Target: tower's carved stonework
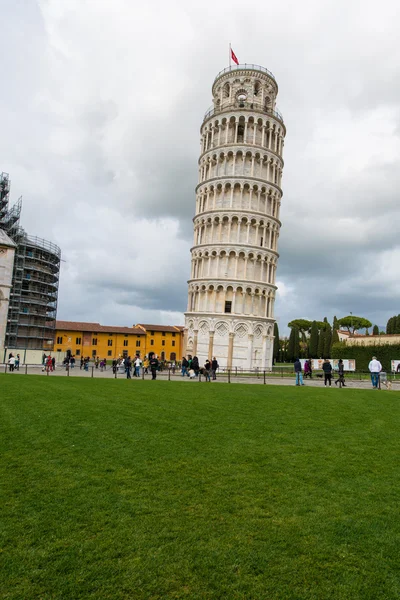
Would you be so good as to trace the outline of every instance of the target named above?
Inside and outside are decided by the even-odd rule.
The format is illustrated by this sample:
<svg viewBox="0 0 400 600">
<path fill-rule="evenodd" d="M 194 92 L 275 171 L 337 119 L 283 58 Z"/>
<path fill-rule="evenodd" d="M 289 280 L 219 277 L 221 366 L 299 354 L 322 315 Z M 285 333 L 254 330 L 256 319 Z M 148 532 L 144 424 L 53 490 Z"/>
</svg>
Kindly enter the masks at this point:
<svg viewBox="0 0 400 600">
<path fill-rule="evenodd" d="M 196 189 L 196 213 L 194 219 L 194 244 L 191 250 L 192 262 L 188 296 L 188 307 L 185 316 L 185 347 L 188 354 L 197 355 L 201 363 L 215 355 L 221 366 L 248 368 L 269 368 L 272 364 L 275 286 L 278 253 L 277 248 L 280 226 L 279 216 L 282 193 L 281 184 L 283 165 L 282 153 L 286 131 L 282 117 L 275 107 L 278 87 L 274 77 L 267 69 L 254 65 L 240 65 L 225 69 L 216 78 L 212 87 L 213 105 L 206 114 L 201 129 L 201 146 L 199 162 L 199 183 Z"/>
</svg>

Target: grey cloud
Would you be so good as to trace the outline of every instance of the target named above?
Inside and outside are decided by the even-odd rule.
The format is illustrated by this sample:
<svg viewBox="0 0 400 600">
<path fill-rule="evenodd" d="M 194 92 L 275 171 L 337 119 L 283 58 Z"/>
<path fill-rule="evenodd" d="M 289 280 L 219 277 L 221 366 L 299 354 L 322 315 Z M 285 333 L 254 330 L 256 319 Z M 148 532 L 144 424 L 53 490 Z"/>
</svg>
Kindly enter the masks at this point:
<svg viewBox="0 0 400 600">
<path fill-rule="evenodd" d="M 119 0 L 93 5 L 72 0 L 67 5 L 49 0 L 39 5 L 32 1 L 10 3 L 3 15 L 8 24 L 0 41 L 0 56 L 7 56 L 8 90 L 0 99 L 3 118 L 0 169 L 11 173 L 13 200 L 24 194 L 23 224 L 29 230 L 61 244 L 65 258 L 60 285 L 60 318 L 99 320 L 117 325 L 135 322 L 134 315 L 145 314 L 148 321 L 164 319 L 185 309 L 196 185 L 198 175 L 199 131 L 203 116 L 211 101 L 211 86 L 216 73 L 227 65 L 228 41 L 221 36 L 222 22 L 241 61 L 261 63 L 275 73 L 279 86 L 278 105 L 284 115 L 287 128 L 278 274 L 282 287 L 275 309 L 282 326 L 301 314 L 310 318 L 360 312 L 379 324 L 398 311 L 398 292 L 390 277 L 376 277 L 385 272 L 386 252 L 398 250 L 399 200 L 399 58 L 397 50 L 397 3 L 384 0 L 379 9 L 369 0 L 362 7 L 339 1 L 322 3 L 312 0 L 296 5 L 286 0 L 274 6 L 255 5 L 251 12 L 238 0 L 224 0 L 213 7 L 213 20 L 200 7 L 179 1 L 169 6 L 162 2 L 142 7 Z M 161 270 L 146 268 L 150 245 L 156 254 Z M 177 228 L 160 229 L 161 218 L 171 218 Z M 150 236 L 149 224 L 153 223 L 159 239 Z M 136 242 L 141 230 L 149 232 L 147 238 Z"/>
</svg>

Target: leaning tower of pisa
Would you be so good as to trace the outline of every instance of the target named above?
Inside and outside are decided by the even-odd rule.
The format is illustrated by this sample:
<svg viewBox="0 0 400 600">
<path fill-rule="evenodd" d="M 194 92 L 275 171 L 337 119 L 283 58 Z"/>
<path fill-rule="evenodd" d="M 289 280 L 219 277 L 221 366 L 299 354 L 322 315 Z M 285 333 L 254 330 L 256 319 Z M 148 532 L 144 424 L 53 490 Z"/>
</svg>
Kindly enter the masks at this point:
<svg viewBox="0 0 400 600">
<path fill-rule="evenodd" d="M 278 254 L 277 248 L 280 226 L 279 214 L 282 194 L 281 183 L 283 164 L 282 154 L 286 130 L 281 114 L 275 109 L 278 87 L 274 76 L 264 67 L 245 64 L 224 69 L 216 77 L 212 86 L 213 106 L 206 112 L 201 128 L 201 145 L 199 163 L 199 183 L 196 189 L 196 211 L 194 219 L 194 244 L 191 250 L 192 259 L 188 293 L 188 307 L 185 316 L 185 347 L 187 354 L 198 355 L 201 365 L 207 357 L 216 356 L 220 366 L 267 369 L 272 365 L 275 285 Z"/>
</svg>

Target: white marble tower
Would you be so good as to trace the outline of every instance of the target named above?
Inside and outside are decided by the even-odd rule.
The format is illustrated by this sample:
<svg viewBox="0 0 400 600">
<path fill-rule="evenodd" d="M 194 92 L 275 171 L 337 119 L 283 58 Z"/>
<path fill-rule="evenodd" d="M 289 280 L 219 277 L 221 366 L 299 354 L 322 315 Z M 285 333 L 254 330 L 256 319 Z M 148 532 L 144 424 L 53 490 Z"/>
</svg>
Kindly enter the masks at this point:
<svg viewBox="0 0 400 600">
<path fill-rule="evenodd" d="M 201 145 L 199 163 L 199 183 L 196 189 L 196 213 L 194 219 L 194 244 L 191 250 L 192 263 L 188 294 L 188 307 L 185 316 L 185 349 L 187 354 L 198 355 L 201 365 L 207 357 L 216 356 L 221 367 L 261 368 L 266 369 L 272 366 L 275 284 L 278 254 L 277 248 L 280 226 L 279 216 L 282 193 L 281 184 L 283 165 L 282 154 L 286 130 L 282 117 L 275 107 L 278 87 L 273 75 L 264 67 L 246 64 L 227 68 L 218 74 L 212 86 L 213 104 L 205 116 L 201 128 Z"/>
</svg>

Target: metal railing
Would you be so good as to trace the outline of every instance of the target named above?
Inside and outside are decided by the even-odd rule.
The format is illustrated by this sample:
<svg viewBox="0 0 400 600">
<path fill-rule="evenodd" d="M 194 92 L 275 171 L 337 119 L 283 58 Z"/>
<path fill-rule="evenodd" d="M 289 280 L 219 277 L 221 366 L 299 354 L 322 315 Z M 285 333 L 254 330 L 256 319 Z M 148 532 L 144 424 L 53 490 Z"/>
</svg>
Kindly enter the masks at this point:
<svg viewBox="0 0 400 600">
<path fill-rule="evenodd" d="M 254 70 L 262 72 L 266 74 L 270 77 L 275 81 L 276 81 L 275 77 L 271 71 L 260 65 L 244 63 L 245 64 L 241 64 L 227 67 L 218 73 L 214 80 L 213 86 L 220 77 L 226 73 L 239 71 L 242 70 Z"/>
<path fill-rule="evenodd" d="M 123 379 L 128 377 L 124 366 L 114 367 L 108 363 L 103 369 L 94 365 L 92 361 L 85 367 L 81 368 L 79 360 L 73 366 L 57 363 L 54 370 L 44 365 L 22 363 L 12 372 L 23 374 L 41 374 L 73 377 L 110 378 Z M 286 384 L 295 383 L 295 374 L 292 368 L 273 367 L 272 370 L 258 369 L 243 371 L 237 368 L 227 369 L 219 368 L 216 374 L 216 381 L 227 383 L 235 383 L 264 384 L 278 382 L 283 379 L 290 380 Z M 189 379 L 186 374 L 182 376 L 180 367 L 176 366 L 176 368 L 166 367 L 158 369 L 156 375 L 161 380 L 176 381 Z M 370 373 L 366 371 L 357 371 L 355 372 L 345 372 L 344 377 L 345 383 L 351 382 L 357 386 L 364 383 L 368 388 L 371 384 Z M 379 379 L 379 387 L 390 389 L 393 383 L 397 391 L 400 386 L 400 378 L 398 373 L 382 373 L 382 378 Z M 206 382 L 212 379 L 212 373 L 206 374 L 203 369 L 193 377 L 193 381 Z M 141 367 L 138 377 L 143 380 L 148 380 L 152 378 L 151 370 Z M 322 372 L 314 372 L 311 380 L 324 386 L 324 376 Z M 10 365 L 6 363 L 0 363 L 0 373 L 10 373 Z M 338 380 L 338 387 L 342 387 L 343 381 L 339 381 L 339 376 L 337 372 L 332 372 L 332 384 Z M 306 384 L 310 382 L 310 378 L 305 378 L 303 373 L 303 378 Z M 130 374 L 132 378 L 135 378 L 133 367 Z"/>
<path fill-rule="evenodd" d="M 236 110 L 244 109 L 249 110 L 256 110 L 263 113 L 271 116 L 279 120 L 284 124 L 284 120 L 282 114 L 278 110 L 268 109 L 265 108 L 260 104 L 256 102 L 242 101 L 235 101 L 237 102 L 222 105 L 217 107 L 211 106 L 204 115 L 203 122 L 212 116 L 235 109 Z"/>
</svg>

